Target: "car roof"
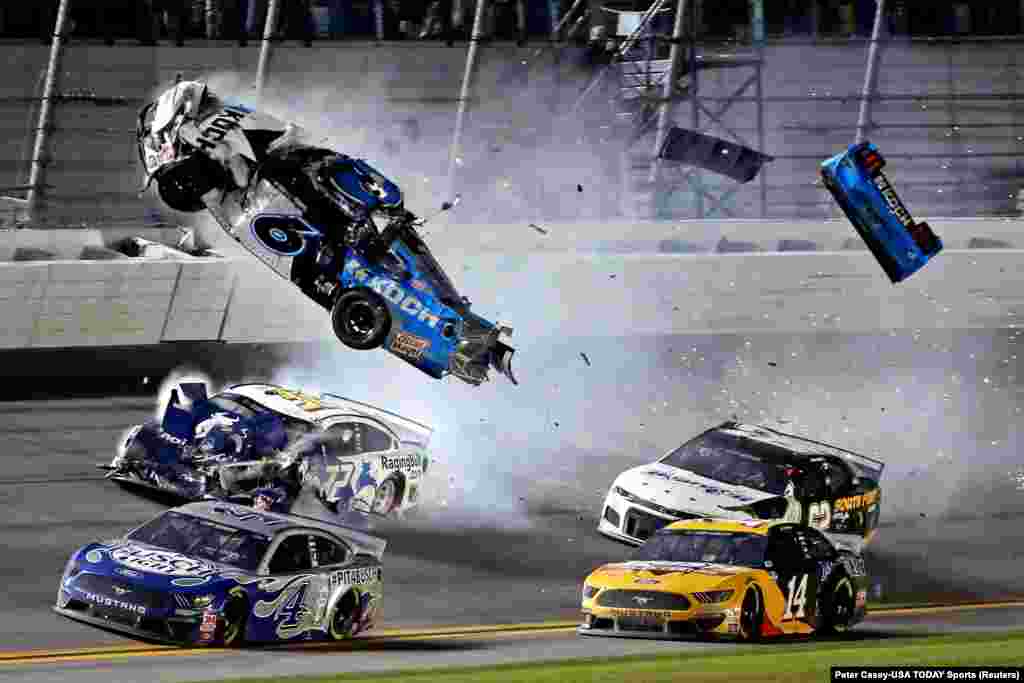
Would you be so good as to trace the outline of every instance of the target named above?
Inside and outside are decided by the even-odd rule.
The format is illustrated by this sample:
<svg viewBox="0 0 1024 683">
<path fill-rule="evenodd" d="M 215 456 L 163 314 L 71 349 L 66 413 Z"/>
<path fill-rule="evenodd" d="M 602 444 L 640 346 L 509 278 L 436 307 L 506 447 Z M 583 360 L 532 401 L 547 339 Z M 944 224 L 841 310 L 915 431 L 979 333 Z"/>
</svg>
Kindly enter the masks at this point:
<svg viewBox="0 0 1024 683">
<path fill-rule="evenodd" d="M 755 520 L 747 521 L 718 518 L 700 518 L 677 521 L 663 528 L 672 531 L 708 531 L 762 535 L 767 535 L 773 527 L 792 523 L 781 520 Z"/>
<path fill-rule="evenodd" d="M 753 425 L 736 422 L 726 422 L 711 431 L 750 439 L 755 442 L 784 449 L 798 458 L 809 459 L 813 457 L 830 456 L 841 460 L 854 470 L 857 475 L 869 477 L 878 480 L 885 466 L 881 461 L 824 443 L 792 434 L 785 433 L 763 425 Z"/>
<path fill-rule="evenodd" d="M 200 501 L 173 508 L 174 512 L 207 520 L 235 528 L 272 537 L 280 533 L 297 529 L 308 529 L 322 532 L 355 542 L 365 547 L 383 550 L 386 542 L 382 539 L 353 528 L 310 517 L 266 511 L 258 511 L 242 505 L 218 501 Z"/>
<path fill-rule="evenodd" d="M 373 421 L 404 443 L 426 447 L 433 432 L 433 428 L 397 414 L 371 405 L 329 393 L 318 394 L 267 383 L 244 383 L 225 388 L 219 395 L 238 395 L 253 401 L 273 411 L 304 422 L 315 424 L 328 418 L 350 415 Z"/>
</svg>

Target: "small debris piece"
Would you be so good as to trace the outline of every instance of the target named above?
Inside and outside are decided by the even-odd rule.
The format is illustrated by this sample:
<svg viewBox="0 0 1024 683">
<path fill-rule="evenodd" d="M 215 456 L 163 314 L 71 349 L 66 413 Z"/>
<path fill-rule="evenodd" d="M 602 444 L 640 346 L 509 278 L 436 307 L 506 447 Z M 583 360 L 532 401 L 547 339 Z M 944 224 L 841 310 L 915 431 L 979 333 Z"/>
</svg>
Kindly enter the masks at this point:
<svg viewBox="0 0 1024 683">
<path fill-rule="evenodd" d="M 777 367 L 777 363 L 773 361 L 769 361 L 768 364 L 769 366 L 773 367 Z"/>
<path fill-rule="evenodd" d="M 560 426 L 558 421 L 554 421 L 553 424 L 556 428 Z"/>
<path fill-rule="evenodd" d="M 591 363 L 588 357 L 584 352 L 580 352 L 580 354 L 579 354 L 589 368 L 591 365 Z"/>
<path fill-rule="evenodd" d="M 546 235 L 548 234 L 548 231 L 533 223 L 530 223 L 529 226 L 541 234 Z"/>
<path fill-rule="evenodd" d="M 610 274 L 609 277 L 611 279 L 615 279 L 616 275 L 614 274 Z"/>
<path fill-rule="evenodd" d="M 577 184 L 577 191 L 580 193 L 584 192 L 581 184 Z"/>
</svg>

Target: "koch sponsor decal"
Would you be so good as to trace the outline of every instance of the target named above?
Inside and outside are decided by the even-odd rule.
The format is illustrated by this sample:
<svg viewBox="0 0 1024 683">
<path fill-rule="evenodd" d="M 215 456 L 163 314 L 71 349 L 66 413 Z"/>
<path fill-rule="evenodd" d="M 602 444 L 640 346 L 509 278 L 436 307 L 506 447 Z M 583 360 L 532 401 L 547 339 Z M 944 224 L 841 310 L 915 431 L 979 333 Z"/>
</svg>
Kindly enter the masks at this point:
<svg viewBox="0 0 1024 683">
<path fill-rule="evenodd" d="M 419 468 L 421 464 L 419 456 L 411 454 L 395 457 L 391 456 L 381 456 L 381 463 L 382 467 L 388 470 L 412 469 Z"/>
<path fill-rule="evenodd" d="M 412 360 L 417 361 L 421 359 L 425 350 L 430 347 L 430 340 L 404 332 L 400 332 L 395 335 L 390 347 L 393 352 Z"/>
<path fill-rule="evenodd" d="M 866 493 L 837 499 L 833 507 L 838 512 L 843 512 L 855 510 L 867 507 L 878 501 L 879 495 L 879 490 L 875 489 Z"/>
<path fill-rule="evenodd" d="M 902 203 L 895 191 L 887 179 L 883 174 L 880 174 L 872 180 L 876 186 L 880 191 L 890 209 L 897 218 L 904 226 L 909 228 L 913 225 L 913 221 L 908 211 Z"/>
<path fill-rule="evenodd" d="M 341 585 L 357 585 L 377 582 L 382 579 L 382 567 L 362 567 L 340 570 L 335 572 L 330 575 L 330 584 L 332 588 Z"/>
<path fill-rule="evenodd" d="M 114 550 L 111 554 L 112 559 L 121 564 L 136 570 L 152 573 L 171 576 L 208 576 L 216 573 L 217 569 L 213 563 L 172 552 L 157 550 L 152 550 L 133 545 L 129 545 Z"/>
<path fill-rule="evenodd" d="M 233 129 L 239 128 L 239 122 L 246 117 L 247 112 L 233 107 L 226 107 L 203 128 L 198 139 L 198 145 L 204 149 L 214 149 L 219 142 Z"/>
<path fill-rule="evenodd" d="M 412 294 L 407 292 L 397 283 L 389 278 L 382 276 L 370 276 L 369 272 L 358 264 L 358 262 L 350 261 L 346 267 L 356 281 L 376 292 L 404 313 L 420 321 L 425 322 L 430 328 L 436 328 L 440 321 L 438 316 L 430 312 L 422 302 Z"/>
<path fill-rule="evenodd" d="M 83 591 L 82 595 L 95 606 L 110 607 L 135 614 L 142 615 L 146 615 L 147 609 L 143 606 L 90 592 Z"/>
</svg>

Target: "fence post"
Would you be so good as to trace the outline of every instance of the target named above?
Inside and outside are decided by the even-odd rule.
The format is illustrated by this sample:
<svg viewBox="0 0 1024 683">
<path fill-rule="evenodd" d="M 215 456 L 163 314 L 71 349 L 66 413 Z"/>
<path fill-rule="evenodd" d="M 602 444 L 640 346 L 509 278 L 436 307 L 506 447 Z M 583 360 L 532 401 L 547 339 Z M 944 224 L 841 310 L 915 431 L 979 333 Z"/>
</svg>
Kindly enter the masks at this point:
<svg viewBox="0 0 1024 683">
<path fill-rule="evenodd" d="M 70 7 L 70 0 L 60 0 L 56 20 L 42 96 L 32 161 L 27 199 L 27 205 L 30 221 L 35 222 L 39 208 L 42 204 L 42 188 L 45 178 L 45 168 L 48 162 L 45 157 L 53 111 L 52 104 L 59 74 L 65 24 Z"/>
<path fill-rule="evenodd" d="M 876 0 L 876 9 L 868 55 L 857 126 L 855 143 L 863 142 L 866 137 L 866 132 L 870 121 L 871 103 L 875 93 L 878 53 L 878 48 L 885 8 L 885 0 Z"/>
<path fill-rule="evenodd" d="M 487 0 L 477 0 L 476 11 L 474 21 L 459 98 L 459 104 L 449 159 L 447 183 L 448 196 L 453 197 L 455 193 L 455 180 L 457 160 L 460 150 L 462 131 L 467 111 L 475 69 L 476 57 L 479 45 L 482 39 L 484 19 L 487 7 Z"/>
<path fill-rule="evenodd" d="M 660 105 L 655 147 L 653 156 L 654 160 L 648 180 L 653 183 L 658 181 L 662 164 L 659 154 L 668 132 L 670 126 L 677 81 L 679 80 L 683 55 L 683 37 L 686 14 L 686 0 L 678 0 L 670 48 L 670 62 L 669 71 L 663 87 L 662 98 Z"/>
<path fill-rule="evenodd" d="M 271 44 L 276 29 L 279 10 L 279 0 L 269 0 L 268 4 L 261 49 L 259 57 L 257 73 L 257 100 L 260 100 L 266 84 L 267 71 L 271 54 Z"/>
</svg>

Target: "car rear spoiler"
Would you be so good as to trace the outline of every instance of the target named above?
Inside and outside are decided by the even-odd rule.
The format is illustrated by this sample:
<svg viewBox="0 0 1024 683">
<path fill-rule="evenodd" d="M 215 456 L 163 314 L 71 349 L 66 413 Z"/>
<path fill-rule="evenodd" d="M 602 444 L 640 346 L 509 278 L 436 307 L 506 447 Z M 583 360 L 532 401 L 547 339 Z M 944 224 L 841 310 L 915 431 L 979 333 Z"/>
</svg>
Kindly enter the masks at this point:
<svg viewBox="0 0 1024 683">
<path fill-rule="evenodd" d="M 814 445 L 821 449 L 821 454 L 829 454 L 840 458 L 847 462 L 856 472 L 858 477 L 867 478 L 879 481 L 886 464 L 882 461 L 838 447 L 834 445 L 785 432 L 763 425 L 757 425 L 757 429 L 772 433 L 790 439 Z M 734 421 L 727 421 L 709 431 L 714 431 L 714 429 L 727 429 L 736 428 L 740 424 Z"/>
<path fill-rule="evenodd" d="M 424 447 L 428 445 L 434 431 L 432 427 L 384 409 L 365 403 L 334 394 L 322 393 L 321 396 L 331 398 L 333 403 L 359 413 L 382 420 L 398 432 L 400 440 L 404 443 Z"/>
<path fill-rule="evenodd" d="M 884 462 L 867 456 L 843 449 L 827 443 L 814 440 L 801 436 L 780 431 L 760 424 L 758 428 L 783 436 L 828 449 L 827 453 L 836 455 L 850 464 L 857 471 L 858 476 L 879 481 L 885 466 Z"/>
</svg>

